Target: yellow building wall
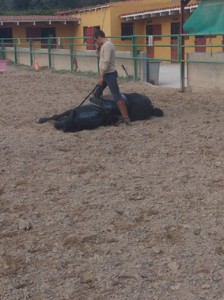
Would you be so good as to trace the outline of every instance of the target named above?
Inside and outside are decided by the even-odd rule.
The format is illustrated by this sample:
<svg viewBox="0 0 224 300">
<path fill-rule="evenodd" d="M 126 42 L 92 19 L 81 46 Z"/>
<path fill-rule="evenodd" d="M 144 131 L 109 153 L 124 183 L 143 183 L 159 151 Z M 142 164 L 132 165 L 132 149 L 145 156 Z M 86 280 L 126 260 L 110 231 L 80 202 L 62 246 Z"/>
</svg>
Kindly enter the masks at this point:
<svg viewBox="0 0 224 300">
<path fill-rule="evenodd" d="M 86 45 L 84 39 L 84 35 L 83 28 L 86 27 L 94 27 L 99 26 L 101 29 L 104 23 L 107 30 L 108 32 L 110 28 L 110 10 L 107 9 L 109 8 L 102 8 L 104 9 L 92 10 L 85 12 L 86 11 L 80 12 L 77 16 L 77 14 L 74 16 L 80 18 L 80 24 L 74 28 L 73 34 L 71 35 L 75 37 L 76 50 L 84 50 L 86 49 Z"/>
<path fill-rule="evenodd" d="M 156 7 L 161 7 L 161 0 L 131 0 L 133 1 L 119 2 L 113 2 L 108 4 L 110 5 L 106 8 L 88 10 L 80 12 L 79 15 L 75 15 L 76 17 L 80 17 L 80 24 L 75 30 L 74 35 L 77 37 L 83 37 L 83 27 L 88 27 L 99 26 L 104 31 L 107 36 L 121 36 L 121 22 L 125 22 L 120 18 L 121 14 L 133 13 L 140 10 L 147 10 L 152 9 Z M 121 39 L 113 39 L 114 43 L 124 44 L 130 45 L 130 41 L 121 41 Z M 174 5 L 174 3 L 170 0 L 163 0 L 163 5 Z M 135 34 L 139 34 L 136 31 Z M 122 50 L 122 48 L 119 49 Z"/>
<path fill-rule="evenodd" d="M 74 34 L 74 27 L 78 26 L 78 25 L 58 23 L 52 23 L 52 25 L 49 25 L 45 23 L 39 23 L 35 25 L 31 23 L 21 23 L 18 25 L 14 24 L 10 24 L 3 27 L 8 27 L 12 28 L 13 37 L 14 39 L 18 39 L 18 46 L 27 47 L 29 47 L 29 42 L 26 38 L 26 28 L 55 28 L 56 36 L 57 37 L 72 37 Z M 34 39 L 33 46 L 33 47 L 38 48 L 42 47 L 41 46 L 41 42 Z M 67 38 L 63 38 L 63 42 L 67 49 L 69 46 L 69 39 Z"/>
<path fill-rule="evenodd" d="M 39 23 L 34 27 L 54 27 L 56 31 L 56 36 L 61 37 L 58 43 L 58 48 L 70 48 L 70 41 L 69 37 L 75 38 L 76 49 L 86 49 L 86 45 L 84 45 L 83 32 L 83 27 L 94 27 L 98 26 L 105 32 L 107 36 L 110 36 L 115 45 L 117 50 L 132 51 L 132 39 L 124 40 L 120 39 L 121 33 L 121 23 L 127 22 L 123 19 L 121 19 L 121 14 L 127 14 L 154 9 L 163 9 L 167 7 L 173 7 L 180 4 L 171 0 L 132 0 L 130 1 L 109 3 L 107 7 L 101 8 L 97 6 L 95 9 L 84 10 L 75 15 L 80 19 L 80 24 L 74 24 L 52 23 L 51 26 L 45 23 Z M 144 37 L 138 37 L 136 41 L 139 51 L 147 51 L 147 47 L 142 46 L 146 43 L 146 26 L 149 24 L 162 24 L 162 35 L 171 35 L 171 23 L 180 22 L 180 15 L 179 15 L 155 17 L 146 19 L 130 21 L 130 22 L 134 22 L 134 35 L 141 35 Z M 154 57 L 157 58 L 166 60 L 171 58 L 171 36 L 162 37 L 162 40 L 154 42 Z M 26 28 L 34 26 L 32 23 L 21 23 L 18 25 L 11 25 L 13 32 L 13 38 L 20 38 L 24 47 L 28 47 L 29 43 L 26 39 Z M 185 39 L 186 53 L 195 51 L 194 47 L 195 39 L 194 35 Z M 209 45 L 220 44 L 222 39 L 221 35 L 213 38 L 207 37 L 207 44 Z M 223 48 L 219 47 L 213 49 L 213 52 L 221 52 Z M 40 42 L 35 42 L 33 47 L 39 47 L 41 46 Z M 190 1 L 191 4 L 198 2 L 195 0 Z M 208 46 L 206 49 L 207 52 L 211 51 Z M 185 17 L 186 19 L 190 16 L 186 13 Z M 155 47 L 158 45 L 164 45 L 161 47 Z M 194 46 L 187 47 L 192 44 Z"/>
<path fill-rule="evenodd" d="M 111 12 L 109 8 L 101 8 L 103 9 L 92 10 L 88 11 L 80 12 L 79 15 L 75 15 L 75 16 L 80 18 L 80 24 L 74 30 L 74 35 L 79 43 L 82 44 L 83 40 L 83 28 L 86 27 L 94 27 L 99 26 L 102 30 L 102 27 L 107 35 L 110 33 L 111 28 L 110 23 L 111 25 Z M 82 48 L 84 47 L 80 47 L 81 45 L 78 48 Z"/>
<path fill-rule="evenodd" d="M 114 36 L 121 36 L 121 23 L 129 23 L 124 20 L 121 19 L 121 15 L 124 14 L 134 13 L 140 10 L 142 11 L 147 10 L 149 10 L 151 6 L 151 1 L 149 0 L 131 0 L 133 1 L 121 2 L 115 2 L 111 3 L 111 31 L 109 35 Z M 130 50 L 130 43 L 131 45 L 132 41 L 130 40 L 122 40 L 118 38 L 114 39 L 116 40 L 113 40 L 115 43 L 124 45 L 124 46 L 119 46 L 119 50 Z M 141 22 L 135 22 L 134 29 L 134 33 L 135 35 L 140 34 L 144 34 L 143 27 L 142 29 L 142 24 L 144 24 L 144 20 L 143 22 L 139 21 Z M 129 45 L 129 47 L 125 47 L 126 44 L 127 45 Z M 152 1 L 156 1 L 158 0 L 154 0 Z"/>
<path fill-rule="evenodd" d="M 99 26 L 104 31 L 106 35 L 112 37 L 112 40 L 116 46 L 117 50 L 132 51 L 132 39 L 124 40 L 118 38 L 121 34 L 121 23 L 125 23 L 126 21 L 121 19 L 122 14 L 136 13 L 136 12 L 154 9 L 163 9 L 167 7 L 176 7 L 179 3 L 169 0 L 130 0 L 132 1 L 120 2 L 115 2 L 109 3 L 109 6 L 105 8 L 88 10 L 81 12 L 75 17 L 80 17 L 80 25 L 75 28 L 74 34 L 80 41 L 78 49 L 85 49 L 82 44 L 83 27 L 90 27 Z M 179 22 L 180 15 L 175 15 L 177 16 L 159 17 L 149 19 L 137 20 L 134 21 L 134 35 L 146 35 L 146 24 L 162 24 L 162 34 L 171 34 L 171 22 Z M 165 47 L 155 47 L 155 56 L 160 58 L 167 59 L 171 57 L 171 51 L 169 46 Z M 160 41 L 155 41 L 155 45 L 165 44 L 169 45 L 171 41 L 170 37 L 165 37 Z M 142 38 L 138 38 L 136 42 L 141 45 L 146 43 L 146 37 Z M 144 50 L 142 46 L 138 46 L 138 50 Z M 195 0 L 189 2 L 195 4 Z"/>
<path fill-rule="evenodd" d="M 69 49 L 70 47 L 70 43 L 75 42 L 68 38 L 70 37 L 74 37 L 75 28 L 79 26 L 78 24 L 63 24 L 59 23 L 61 24 L 57 24 L 57 27 L 55 27 L 56 33 L 56 37 L 60 37 L 60 40 L 57 41 L 57 48 L 64 49 Z"/>
</svg>

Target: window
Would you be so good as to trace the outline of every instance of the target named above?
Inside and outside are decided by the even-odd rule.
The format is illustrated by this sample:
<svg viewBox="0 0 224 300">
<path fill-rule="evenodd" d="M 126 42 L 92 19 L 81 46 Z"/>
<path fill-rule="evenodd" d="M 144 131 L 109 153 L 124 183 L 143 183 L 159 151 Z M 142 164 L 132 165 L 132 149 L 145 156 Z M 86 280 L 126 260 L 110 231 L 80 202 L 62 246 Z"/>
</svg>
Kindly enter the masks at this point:
<svg viewBox="0 0 224 300">
<path fill-rule="evenodd" d="M 162 33 L 162 28 L 161 24 L 154 24 L 153 27 L 154 35 L 161 35 Z M 154 40 L 157 41 L 161 40 L 163 38 L 161 37 L 155 37 Z"/>
<path fill-rule="evenodd" d="M 146 28 L 146 35 L 153 35 L 153 25 L 147 25 Z"/>
<path fill-rule="evenodd" d="M 90 32 L 89 28 L 92 28 L 92 31 L 90 31 L 94 33 L 93 34 L 98 30 L 100 30 L 100 26 L 89 27 L 85 26 L 83 28 L 83 38 L 84 36 L 83 41 L 83 43 L 87 43 L 87 40 L 89 40 Z"/>
<path fill-rule="evenodd" d="M 121 23 L 121 34 L 122 38 L 120 39 L 124 40 L 131 39 L 131 36 L 133 36 L 134 32 L 134 24 L 132 23 Z M 128 37 L 129 35 L 130 37 Z"/>
<path fill-rule="evenodd" d="M 180 29 L 179 23 L 171 23 L 171 32 L 172 36 L 174 34 L 179 34 L 180 32 L 179 27 Z"/>
<path fill-rule="evenodd" d="M 147 25 L 146 28 L 146 35 L 161 35 L 162 33 L 162 28 L 161 24 L 155 24 L 151 25 Z M 161 37 L 154 37 L 153 39 L 154 41 L 158 41 L 162 39 Z M 147 42 L 148 44 L 148 40 L 147 38 Z"/>
<path fill-rule="evenodd" d="M 41 30 L 40 28 L 36 28 L 30 27 L 31 28 L 26 28 L 26 37 L 27 41 L 31 40 L 32 38 L 39 39 L 40 39 L 41 35 Z"/>
<path fill-rule="evenodd" d="M 180 24 L 179 22 L 177 23 L 171 23 L 171 33 L 172 35 L 176 35 L 180 33 Z M 184 39 L 185 40 L 189 40 L 189 36 L 185 36 Z M 177 39 L 177 36 L 173 37 L 171 38 L 173 39 Z"/>
<path fill-rule="evenodd" d="M 0 39 L 2 39 L 3 39 L 5 46 L 12 46 L 12 41 L 9 40 L 12 39 L 12 28 L 0 28 Z M 0 41 L 1 44 L 1 40 Z"/>
<path fill-rule="evenodd" d="M 41 41 L 41 47 L 44 48 L 48 47 L 48 38 L 50 38 L 50 41 L 51 47 L 55 48 L 56 40 L 56 35 L 55 28 L 51 27 L 41 28 L 37 28 L 30 27 L 26 28 L 26 38 L 28 41 L 32 39 L 35 39 L 32 41 Z"/>
<path fill-rule="evenodd" d="M 55 28 L 47 27 L 49 28 L 41 28 L 41 47 L 44 48 L 48 47 L 48 43 L 50 43 L 50 45 L 52 48 L 56 48 L 56 44 L 57 40 L 56 39 L 56 35 Z"/>
<path fill-rule="evenodd" d="M 93 37 L 95 32 L 100 29 L 100 26 L 94 26 L 92 27 L 83 27 L 83 37 L 84 35 L 83 44 L 84 42 L 87 46 L 87 50 L 92 50 L 96 49 L 95 42 Z"/>
</svg>

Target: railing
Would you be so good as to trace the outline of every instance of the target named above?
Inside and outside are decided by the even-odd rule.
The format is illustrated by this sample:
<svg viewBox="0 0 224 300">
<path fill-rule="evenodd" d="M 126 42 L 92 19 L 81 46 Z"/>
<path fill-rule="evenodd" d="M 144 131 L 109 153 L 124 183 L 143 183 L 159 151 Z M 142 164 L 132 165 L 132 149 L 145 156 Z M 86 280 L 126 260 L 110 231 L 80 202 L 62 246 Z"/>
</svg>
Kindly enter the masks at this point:
<svg viewBox="0 0 224 300">
<path fill-rule="evenodd" d="M 224 51 L 223 39 L 223 35 L 219 34 L 204 37 L 205 42 L 201 44 L 195 44 L 195 40 L 200 36 L 187 34 L 177 35 L 159 35 L 149 36 L 145 35 L 123 36 L 111 36 L 110 38 L 115 45 L 116 49 L 116 59 L 123 61 L 129 62 L 132 66 L 133 71 L 131 73 L 136 82 L 139 78 L 139 63 L 142 62 L 148 63 L 156 61 L 171 63 L 180 63 L 180 77 L 182 88 L 184 88 L 183 67 L 184 63 L 207 63 L 224 64 L 223 60 L 212 61 L 204 60 L 190 60 L 188 57 L 190 53 L 197 52 L 197 49 L 204 48 L 204 51 L 211 54 Z M 95 46 L 92 42 L 92 37 L 52 37 L 48 38 L 35 38 L 27 39 L 23 38 L 5 39 L 0 39 L 0 59 L 9 58 L 16 63 L 21 63 L 21 56 L 26 55 L 26 64 L 32 66 L 37 56 L 40 60 L 43 55 L 45 58 L 42 64 L 50 68 L 56 68 L 56 58 L 64 58 L 67 62 L 67 70 L 69 64 L 69 69 L 72 73 L 74 69 L 73 61 L 76 54 L 77 61 L 82 60 L 93 59 L 89 65 L 93 72 L 99 72 L 98 65 L 98 56 L 95 50 Z M 143 52 L 146 53 L 144 57 L 139 54 Z M 63 62 L 60 67 L 63 69 Z"/>
</svg>

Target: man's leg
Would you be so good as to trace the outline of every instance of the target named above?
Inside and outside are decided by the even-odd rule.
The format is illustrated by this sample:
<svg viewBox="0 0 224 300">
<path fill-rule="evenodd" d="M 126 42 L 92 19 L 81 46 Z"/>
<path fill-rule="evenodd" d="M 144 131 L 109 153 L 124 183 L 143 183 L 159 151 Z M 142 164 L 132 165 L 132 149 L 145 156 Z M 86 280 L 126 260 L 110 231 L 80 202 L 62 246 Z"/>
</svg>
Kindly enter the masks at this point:
<svg viewBox="0 0 224 300">
<path fill-rule="evenodd" d="M 130 121 L 127 107 L 126 103 L 122 98 L 119 87 L 117 81 L 117 72 L 112 72 L 114 73 L 109 73 L 104 75 L 104 79 L 108 86 L 114 98 L 114 99 L 117 103 L 118 108 L 121 114 L 123 122 L 125 122 L 128 126 L 130 123 Z"/>
<path fill-rule="evenodd" d="M 106 84 L 98 85 L 100 84 L 98 84 L 96 89 L 94 93 L 94 96 L 97 98 L 101 98 L 103 94 L 103 90 L 106 88 Z"/>
<path fill-rule="evenodd" d="M 128 125 L 130 124 L 130 121 L 128 111 L 127 106 L 124 100 L 118 100 L 117 103 L 118 108 L 122 116 L 123 121 Z"/>
<path fill-rule="evenodd" d="M 102 85 L 99 85 L 99 83 L 95 91 L 96 92 L 94 92 L 92 97 L 90 97 L 90 102 L 91 102 L 99 106 L 102 106 L 102 100 L 103 92 L 104 90 L 107 86 L 106 82 L 103 82 Z"/>
</svg>

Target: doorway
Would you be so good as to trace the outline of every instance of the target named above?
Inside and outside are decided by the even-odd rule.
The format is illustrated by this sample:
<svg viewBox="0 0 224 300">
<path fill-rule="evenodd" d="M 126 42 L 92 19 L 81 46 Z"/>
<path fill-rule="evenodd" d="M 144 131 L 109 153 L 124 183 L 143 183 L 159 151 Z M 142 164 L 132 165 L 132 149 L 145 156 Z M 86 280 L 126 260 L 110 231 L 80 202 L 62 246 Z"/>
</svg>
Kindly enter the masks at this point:
<svg viewBox="0 0 224 300">
<path fill-rule="evenodd" d="M 94 26 L 92 27 L 83 27 L 83 33 L 84 39 L 84 43 L 86 43 L 86 49 L 89 50 L 95 50 L 96 48 L 96 47 L 93 36 L 96 31 L 100 29 L 100 26 Z"/>
<path fill-rule="evenodd" d="M 157 41 L 161 40 L 161 37 L 155 36 L 153 35 L 161 35 L 162 33 L 162 28 L 161 24 L 149 24 L 151 25 L 146 25 L 146 33 L 147 37 L 146 39 L 147 49 L 146 53 L 148 58 L 154 58 L 155 56 L 155 46 L 154 48 L 155 41 Z"/>
<path fill-rule="evenodd" d="M 1 41 L 3 40 L 5 46 L 8 47 L 6 46 L 11 46 L 13 45 L 12 40 L 9 39 L 12 39 L 12 28 L 8 28 L 10 27 L 6 28 L 0 28 L 0 47 L 1 45 Z"/>
<path fill-rule="evenodd" d="M 196 46 L 200 46 L 201 44 L 201 47 L 195 47 L 195 52 L 206 52 L 206 37 L 202 35 L 200 36 L 195 36 L 195 44 Z"/>
<path fill-rule="evenodd" d="M 48 28 L 41 28 L 41 34 L 40 32 L 41 38 L 41 48 L 48 48 L 48 43 L 50 37 L 50 44 L 51 48 L 56 48 L 56 33 L 55 28 L 50 27 Z"/>
</svg>

